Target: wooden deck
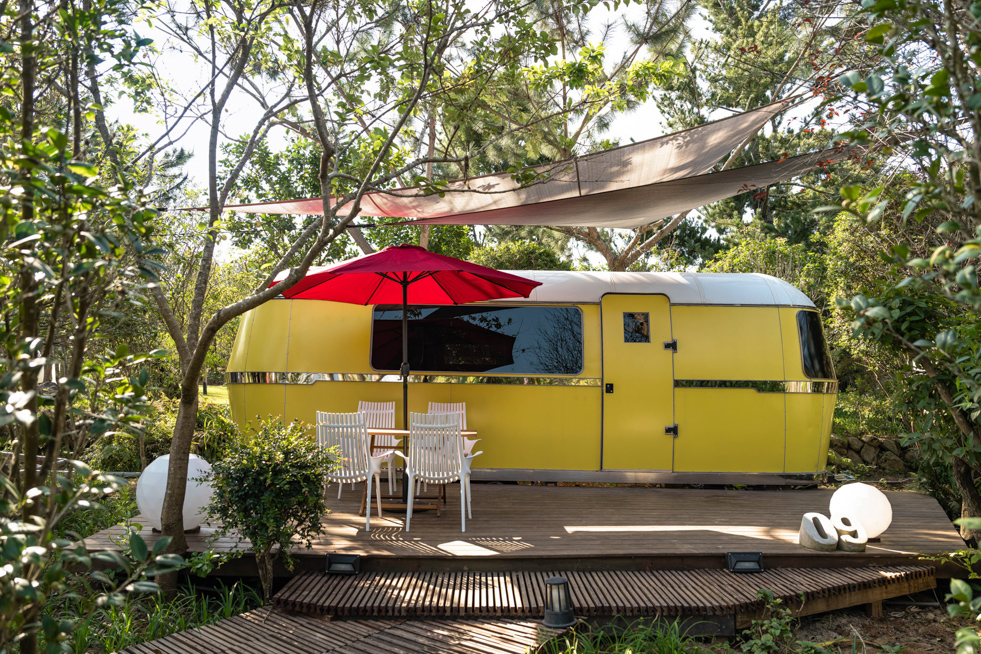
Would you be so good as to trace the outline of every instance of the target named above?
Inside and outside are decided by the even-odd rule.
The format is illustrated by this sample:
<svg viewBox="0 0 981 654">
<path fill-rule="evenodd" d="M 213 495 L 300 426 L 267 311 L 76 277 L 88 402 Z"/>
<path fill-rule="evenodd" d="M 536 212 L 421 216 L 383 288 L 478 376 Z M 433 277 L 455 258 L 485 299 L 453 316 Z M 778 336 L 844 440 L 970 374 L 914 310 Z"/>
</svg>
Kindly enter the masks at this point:
<svg viewBox="0 0 981 654">
<path fill-rule="evenodd" d="M 398 654 L 428 653 L 433 654 L 457 652 L 465 654 L 519 654 L 532 651 L 559 632 L 546 629 L 537 621 L 503 620 L 448 621 L 430 620 L 419 621 L 389 620 L 327 621 L 321 618 L 298 614 L 292 614 L 267 607 L 224 620 L 214 625 L 193 629 L 121 650 L 120 654 L 371 654 L 379 652 Z"/>
<path fill-rule="evenodd" d="M 388 573 L 336 578 L 317 573 L 294 578 L 275 598 L 273 606 L 124 649 L 121 654 L 283 654 L 296 652 L 366 654 L 379 651 L 484 654 L 507 654 L 537 650 L 547 641 L 565 631 L 542 627 L 544 575 L 533 573 Z M 742 576 L 722 571 L 606 573 L 561 572 L 569 579 L 576 616 L 586 622 L 621 619 L 679 620 L 689 634 L 730 636 L 748 625 L 766 609 L 756 592 L 765 588 L 801 617 L 861 603 L 881 607 L 881 600 L 935 587 L 935 580 L 932 567 L 830 570 L 780 570 Z"/>
<path fill-rule="evenodd" d="M 766 608 L 758 596 L 759 590 L 769 590 L 788 607 L 795 607 L 801 616 L 838 608 L 870 603 L 936 588 L 934 569 L 929 566 L 879 568 L 801 569 L 784 568 L 751 574 L 734 574 L 725 570 L 558 572 L 365 573 L 355 576 L 335 576 L 312 572 L 294 578 L 274 597 L 274 605 L 283 609 L 337 618 L 541 618 L 545 609 L 546 579 L 552 575 L 568 578 L 575 615 L 586 619 L 609 617 L 729 617 L 735 627 L 744 627 Z"/>
<path fill-rule="evenodd" d="M 361 492 L 345 489 L 341 501 L 336 500 L 336 488 L 327 496 L 331 513 L 324 520 L 325 533 L 311 549 L 296 549 L 300 561 L 294 573 L 322 570 L 327 552 L 361 554 L 363 571 L 428 570 L 432 571 L 477 570 L 702 569 L 724 567 L 725 551 L 763 552 L 768 568 L 858 567 L 914 564 L 921 555 L 935 555 L 963 549 L 964 544 L 937 502 L 929 496 L 910 492 L 887 492 L 893 508 L 893 525 L 864 554 L 812 552 L 796 544 L 801 515 L 808 511 L 827 511 L 832 490 L 717 490 L 622 487 L 548 487 L 474 483 L 473 488 L 473 519 L 467 521 L 467 531 L 461 534 L 458 486 L 448 487 L 448 504 L 439 518 L 433 511 L 414 513 L 411 532 L 404 531 L 404 514 L 387 512 L 382 520 L 372 516 L 370 533 L 364 530 L 364 518 L 357 515 Z M 214 528 L 203 527 L 201 533 L 187 536 L 191 551 L 203 551 L 209 545 L 219 552 L 246 546 L 233 538 L 213 539 Z M 122 525 L 92 536 L 86 543 L 94 550 L 119 547 L 111 539 L 124 531 Z M 254 566 L 246 556 L 225 567 L 225 574 L 244 574 L 242 566 Z M 153 542 L 148 529 L 142 534 Z"/>
</svg>

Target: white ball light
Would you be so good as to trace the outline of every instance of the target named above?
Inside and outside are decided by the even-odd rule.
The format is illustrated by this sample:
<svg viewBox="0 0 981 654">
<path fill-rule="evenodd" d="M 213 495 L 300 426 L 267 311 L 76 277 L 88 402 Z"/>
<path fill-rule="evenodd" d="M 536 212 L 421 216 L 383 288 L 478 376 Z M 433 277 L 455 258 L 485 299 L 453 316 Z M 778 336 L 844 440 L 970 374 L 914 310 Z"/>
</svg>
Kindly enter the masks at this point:
<svg viewBox="0 0 981 654">
<path fill-rule="evenodd" d="M 853 483 L 840 487 L 833 495 L 830 502 L 830 511 L 832 516 L 847 516 L 853 520 L 857 520 L 864 528 L 869 538 L 877 538 L 888 528 L 892 521 L 892 510 L 890 502 L 884 493 L 872 486 L 861 483 Z"/>
<path fill-rule="evenodd" d="M 154 460 L 142 473 L 137 483 L 136 498 L 139 510 L 153 529 L 161 530 L 161 516 L 169 469 L 169 455 L 164 455 Z M 191 530 L 201 525 L 207 518 L 206 508 L 212 496 L 212 490 L 210 482 L 195 481 L 211 474 L 211 466 L 207 461 L 191 453 L 188 464 L 187 483 L 183 508 L 184 530 Z"/>
</svg>

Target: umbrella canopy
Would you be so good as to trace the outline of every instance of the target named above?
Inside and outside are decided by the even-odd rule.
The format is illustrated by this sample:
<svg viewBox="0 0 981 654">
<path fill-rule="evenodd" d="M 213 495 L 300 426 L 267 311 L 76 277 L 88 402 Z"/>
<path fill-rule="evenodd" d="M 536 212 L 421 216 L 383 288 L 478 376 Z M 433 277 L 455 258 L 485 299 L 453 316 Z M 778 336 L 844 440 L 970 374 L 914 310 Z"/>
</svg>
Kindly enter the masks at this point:
<svg viewBox="0 0 981 654">
<path fill-rule="evenodd" d="M 282 293 L 287 298 L 325 300 L 365 305 L 374 304 L 425 304 L 448 305 L 503 298 L 526 297 L 541 283 L 514 275 L 431 252 L 419 246 L 398 245 L 309 273 L 298 283 Z"/>
<path fill-rule="evenodd" d="M 294 286 L 282 292 L 285 297 L 293 299 L 314 299 L 366 305 L 373 304 L 402 304 L 402 363 L 400 369 L 403 387 L 403 428 L 408 430 L 407 381 L 410 370 L 408 352 L 408 304 L 427 304 L 446 305 L 505 298 L 526 297 L 542 283 L 431 252 L 419 246 L 398 245 L 309 273 Z M 408 487 L 403 479 L 403 502 L 407 500 Z"/>
</svg>

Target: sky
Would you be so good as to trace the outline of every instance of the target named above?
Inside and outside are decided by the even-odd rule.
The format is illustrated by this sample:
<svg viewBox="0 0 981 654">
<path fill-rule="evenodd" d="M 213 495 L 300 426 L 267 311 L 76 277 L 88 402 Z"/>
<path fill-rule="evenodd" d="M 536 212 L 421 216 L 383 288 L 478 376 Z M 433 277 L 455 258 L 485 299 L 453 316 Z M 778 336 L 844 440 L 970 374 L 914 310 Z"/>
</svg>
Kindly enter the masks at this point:
<svg viewBox="0 0 981 654">
<path fill-rule="evenodd" d="M 154 45 L 163 52 L 154 62 L 154 66 L 161 72 L 161 76 L 186 89 L 197 89 L 207 78 L 207 68 L 186 53 L 174 52 L 175 43 L 157 28 L 144 35 L 154 39 Z M 631 112 L 618 115 L 604 137 L 624 143 L 653 138 L 665 134 L 655 99 L 651 99 Z M 190 127 L 177 145 L 195 154 L 186 166 L 186 171 L 194 183 L 205 189 L 207 178 L 207 147 L 209 135 L 209 126 L 202 121 Z M 261 113 L 255 101 L 242 94 L 229 103 L 224 119 L 225 134 L 238 135 L 250 132 Z M 106 108 L 110 119 L 131 124 L 152 140 L 162 133 L 163 125 L 157 116 L 135 112 L 131 101 L 121 98 Z M 608 43 L 608 60 L 612 62 L 627 45 L 623 32 L 614 30 L 612 39 Z M 594 12 L 593 24 L 596 29 L 603 23 L 617 17 L 616 13 L 600 5 Z M 704 38 L 708 33 L 707 22 L 699 16 L 692 24 L 695 38 Z M 270 134 L 270 141 L 273 145 L 286 143 L 287 130 L 278 127 Z"/>
<path fill-rule="evenodd" d="M 189 54 L 178 50 L 179 44 L 157 28 L 142 34 L 154 39 L 154 45 L 161 53 L 154 62 L 155 69 L 177 86 L 193 92 L 202 86 L 207 79 L 208 71 L 204 64 Z M 665 134 L 655 97 L 628 113 L 618 115 L 603 138 L 626 143 L 654 138 Z M 209 127 L 203 120 L 188 127 L 177 145 L 194 154 L 184 168 L 192 184 L 203 191 L 207 185 L 207 146 L 209 138 Z M 229 135 L 240 135 L 250 132 L 261 112 L 256 102 L 240 92 L 232 98 L 223 120 L 223 132 Z M 106 108 L 109 118 L 130 124 L 153 140 L 165 129 L 158 116 L 138 113 L 128 99 L 123 98 Z M 607 44 L 607 61 L 612 65 L 629 45 L 622 30 L 614 29 Z M 614 12 L 599 5 L 594 13 L 591 27 L 596 31 L 606 22 L 617 19 L 624 9 Z M 269 141 L 273 149 L 284 146 L 289 135 L 286 129 L 279 127 L 271 132 Z M 598 254 L 573 245 L 573 257 L 585 256 L 592 264 L 601 265 L 604 261 Z M 704 38 L 710 34 L 705 20 L 698 15 L 692 25 L 695 38 Z M 229 247 L 221 247 L 219 254 L 222 259 L 235 256 Z"/>
</svg>

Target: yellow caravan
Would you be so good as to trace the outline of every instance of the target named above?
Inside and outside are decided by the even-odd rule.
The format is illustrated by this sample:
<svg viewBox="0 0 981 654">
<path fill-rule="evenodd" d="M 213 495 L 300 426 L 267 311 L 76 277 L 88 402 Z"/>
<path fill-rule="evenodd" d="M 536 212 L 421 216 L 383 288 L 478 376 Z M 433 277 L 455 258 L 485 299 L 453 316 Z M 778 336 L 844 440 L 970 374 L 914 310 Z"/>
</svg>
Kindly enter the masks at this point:
<svg viewBox="0 0 981 654">
<path fill-rule="evenodd" d="M 412 306 L 409 312 L 409 411 L 426 412 L 429 402 L 466 402 L 468 427 L 478 431 L 484 454 L 475 461 L 474 479 L 603 482 L 797 484 L 817 479 L 825 469 L 837 386 L 814 304 L 796 288 L 776 278 L 757 274 L 634 273 L 514 271 L 542 283 L 528 298 L 449 306 Z M 227 369 L 232 415 L 241 425 L 269 413 L 313 423 L 316 411 L 355 412 L 360 401 L 396 401 L 401 416 L 401 307 L 361 306 L 323 301 L 275 299 L 243 315 Z"/>
</svg>

